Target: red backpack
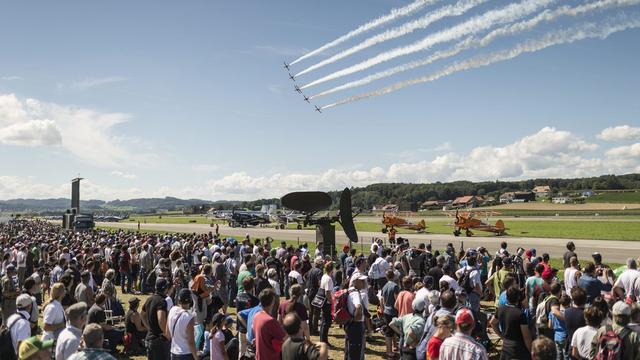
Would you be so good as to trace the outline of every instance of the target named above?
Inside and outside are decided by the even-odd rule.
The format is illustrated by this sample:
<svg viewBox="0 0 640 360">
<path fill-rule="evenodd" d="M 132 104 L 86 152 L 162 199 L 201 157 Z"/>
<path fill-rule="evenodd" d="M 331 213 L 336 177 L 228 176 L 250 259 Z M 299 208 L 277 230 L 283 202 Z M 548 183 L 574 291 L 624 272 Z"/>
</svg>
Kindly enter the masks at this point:
<svg viewBox="0 0 640 360">
<path fill-rule="evenodd" d="M 339 325 L 346 325 L 349 321 L 353 320 L 353 316 L 348 310 L 348 304 L 349 289 L 344 289 L 336 292 L 335 295 L 335 310 L 333 316 L 333 321 Z"/>
<path fill-rule="evenodd" d="M 606 331 L 598 338 L 598 351 L 594 360 L 618 360 L 622 358 L 624 347 L 624 338 L 632 331 L 625 327 L 618 335 L 611 326 L 607 326 Z"/>
</svg>

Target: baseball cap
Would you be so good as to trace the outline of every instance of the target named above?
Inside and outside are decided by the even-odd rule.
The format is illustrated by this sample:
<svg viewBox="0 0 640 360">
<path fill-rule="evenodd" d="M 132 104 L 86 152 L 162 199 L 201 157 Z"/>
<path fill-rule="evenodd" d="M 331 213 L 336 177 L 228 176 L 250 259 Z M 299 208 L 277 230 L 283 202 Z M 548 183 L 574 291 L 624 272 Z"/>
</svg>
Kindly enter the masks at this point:
<svg viewBox="0 0 640 360">
<path fill-rule="evenodd" d="M 415 298 L 412 302 L 412 307 L 413 311 L 420 312 L 424 311 L 425 305 L 425 303 L 423 299 Z"/>
<path fill-rule="evenodd" d="M 36 354 L 41 350 L 48 349 L 53 347 L 54 340 L 41 341 L 37 336 L 33 336 L 22 341 L 20 344 L 18 352 L 19 356 L 19 359 L 26 359 Z"/>
<path fill-rule="evenodd" d="M 614 305 L 612 309 L 612 314 L 615 316 L 630 316 L 631 314 L 631 307 L 626 303 L 622 301 L 617 301 Z"/>
<path fill-rule="evenodd" d="M 17 308 L 22 309 L 23 309 L 32 304 L 32 300 L 30 295 L 26 294 L 22 294 L 18 296 L 16 300 L 16 304 Z"/>
<path fill-rule="evenodd" d="M 470 309 L 465 308 L 461 308 L 456 314 L 455 318 L 455 322 L 457 325 L 464 324 L 474 324 L 475 321 L 472 313 Z"/>
</svg>

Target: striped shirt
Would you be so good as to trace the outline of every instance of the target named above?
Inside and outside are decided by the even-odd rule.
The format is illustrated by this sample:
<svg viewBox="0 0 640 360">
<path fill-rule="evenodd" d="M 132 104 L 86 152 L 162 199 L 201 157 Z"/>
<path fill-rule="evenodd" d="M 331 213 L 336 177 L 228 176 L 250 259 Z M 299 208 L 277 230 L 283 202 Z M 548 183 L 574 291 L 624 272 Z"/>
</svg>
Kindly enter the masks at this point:
<svg viewBox="0 0 640 360">
<path fill-rule="evenodd" d="M 487 353 L 485 348 L 474 340 L 471 337 L 460 332 L 456 332 L 454 336 L 448 338 L 441 344 L 439 360 L 487 360 L 488 358 Z"/>
</svg>

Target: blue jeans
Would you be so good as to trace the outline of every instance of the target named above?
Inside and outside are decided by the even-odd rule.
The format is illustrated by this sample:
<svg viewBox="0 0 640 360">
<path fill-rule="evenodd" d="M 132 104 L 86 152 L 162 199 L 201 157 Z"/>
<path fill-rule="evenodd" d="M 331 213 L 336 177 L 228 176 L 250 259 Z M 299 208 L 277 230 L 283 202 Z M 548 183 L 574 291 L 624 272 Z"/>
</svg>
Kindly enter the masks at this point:
<svg viewBox="0 0 640 360">
<path fill-rule="evenodd" d="M 556 356 L 556 360 L 570 360 L 569 353 L 565 350 L 566 340 L 565 340 L 561 342 L 555 341 L 556 350 L 557 354 Z"/>
<path fill-rule="evenodd" d="M 364 353 L 364 349 L 365 327 L 364 322 L 357 322 L 353 321 L 345 327 L 346 334 L 345 351 L 345 360 L 362 360 Z"/>
</svg>

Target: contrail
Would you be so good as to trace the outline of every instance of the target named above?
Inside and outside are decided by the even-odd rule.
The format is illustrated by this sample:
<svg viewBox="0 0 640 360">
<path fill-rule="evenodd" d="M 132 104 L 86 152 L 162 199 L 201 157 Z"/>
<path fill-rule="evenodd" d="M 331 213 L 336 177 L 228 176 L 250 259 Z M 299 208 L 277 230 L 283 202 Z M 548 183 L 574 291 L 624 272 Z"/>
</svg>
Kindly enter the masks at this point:
<svg viewBox="0 0 640 360">
<path fill-rule="evenodd" d="M 421 51 L 427 50 L 437 44 L 454 40 L 462 37 L 466 35 L 474 34 L 488 29 L 496 25 L 503 24 L 515 21 L 527 16 L 548 5 L 557 0 L 524 0 L 523 2 L 515 4 L 511 4 L 496 10 L 492 10 L 452 27 L 430 35 L 410 45 L 396 48 L 379 54 L 371 58 L 352 66 L 328 75 L 312 82 L 300 87 L 303 89 L 313 86 L 344 76 L 361 71 L 378 64 L 388 61 L 397 57 L 406 55 Z"/>
<path fill-rule="evenodd" d="M 605 0 L 573 7 L 567 6 L 563 6 L 553 10 L 546 10 L 532 18 L 528 20 L 502 27 L 491 32 L 482 38 L 469 37 L 450 48 L 446 50 L 437 51 L 428 57 L 424 59 L 403 64 L 330 89 L 308 97 L 311 99 L 330 94 L 339 91 L 365 85 L 377 80 L 419 67 L 428 65 L 436 61 L 454 56 L 463 51 L 473 47 L 482 47 L 486 46 L 498 37 L 515 35 L 515 34 L 532 29 L 539 24 L 544 21 L 550 22 L 561 16 L 578 16 L 592 11 L 601 10 L 618 7 L 630 6 L 640 4 L 640 0 Z"/>
<path fill-rule="evenodd" d="M 314 56 L 340 44 L 354 37 L 378 27 L 402 17 L 408 16 L 440 0 L 417 0 L 406 6 L 400 8 L 392 9 L 389 14 L 380 17 L 362 25 L 348 33 L 306 54 L 291 62 L 290 65 L 293 65 L 307 58 Z"/>
<path fill-rule="evenodd" d="M 428 13 L 422 17 L 376 35 L 368 38 L 358 44 L 307 68 L 294 75 L 296 77 L 300 76 L 324 66 L 335 62 L 353 54 L 382 42 L 406 35 L 416 30 L 426 28 L 431 24 L 446 17 L 459 16 L 476 6 L 489 1 L 487 0 L 461 0 L 455 4 L 447 5 Z"/>
<path fill-rule="evenodd" d="M 526 41 L 517 45 L 513 48 L 492 53 L 484 56 L 480 56 L 454 64 L 430 75 L 397 83 L 387 87 L 371 92 L 355 96 L 321 107 L 321 109 L 326 109 L 340 105 L 376 96 L 384 95 L 411 85 L 434 81 L 443 77 L 462 71 L 490 65 L 494 63 L 512 59 L 522 54 L 534 52 L 556 45 L 570 43 L 589 38 L 597 38 L 604 39 L 617 32 L 640 27 L 640 17 L 637 13 L 630 16 L 622 14 L 614 18 L 609 19 L 604 24 L 588 23 L 567 29 L 551 32 L 539 39 Z"/>
</svg>

